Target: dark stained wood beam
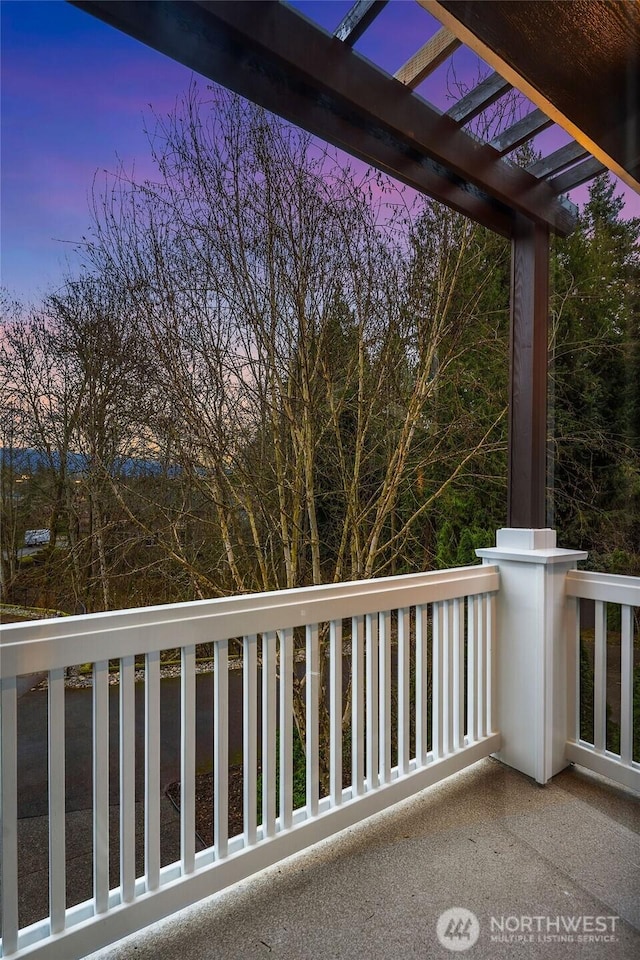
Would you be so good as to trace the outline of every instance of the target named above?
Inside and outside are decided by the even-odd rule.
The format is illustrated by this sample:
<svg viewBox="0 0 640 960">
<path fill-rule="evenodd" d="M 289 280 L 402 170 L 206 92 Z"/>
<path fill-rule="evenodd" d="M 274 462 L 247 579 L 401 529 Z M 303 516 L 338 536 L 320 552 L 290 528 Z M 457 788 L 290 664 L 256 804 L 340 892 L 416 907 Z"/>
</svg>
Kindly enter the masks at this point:
<svg viewBox="0 0 640 960">
<path fill-rule="evenodd" d="M 546 116 L 542 111 L 536 108 L 524 117 L 502 132 L 491 141 L 491 145 L 498 151 L 501 156 L 514 150 L 540 132 L 552 125 L 553 121 Z"/>
<path fill-rule="evenodd" d="M 358 40 L 386 5 L 387 0 L 358 0 L 347 13 L 334 32 L 336 38 L 351 46 Z"/>
<path fill-rule="evenodd" d="M 495 71 L 480 82 L 447 111 L 447 115 L 461 125 L 469 122 L 490 106 L 510 89 L 512 85 Z"/>
<path fill-rule="evenodd" d="M 590 157 L 572 168 L 548 181 L 552 189 L 558 194 L 565 193 L 574 188 L 592 179 L 606 170 L 606 167 L 596 158 Z"/>
<path fill-rule="evenodd" d="M 528 0 L 418 0 L 419 4 L 455 34 L 488 64 L 508 79 L 550 118 L 636 191 L 640 190 L 640 3 L 635 0 L 563 0 L 559 2 Z"/>
<path fill-rule="evenodd" d="M 583 159 L 588 156 L 588 151 L 580 144 L 576 141 L 572 141 L 545 157 L 527 166 L 527 170 L 535 176 L 547 178 L 559 173 L 574 163 Z"/>
<path fill-rule="evenodd" d="M 547 364 L 549 283 L 549 229 L 517 216 L 512 246 L 509 436 L 508 511 L 507 525 L 511 527 L 543 528 L 546 521 Z"/>
<path fill-rule="evenodd" d="M 442 28 L 427 42 L 394 74 L 395 78 L 413 90 L 439 66 L 446 61 L 451 54 L 460 46 L 460 42 L 447 28 Z"/>
<path fill-rule="evenodd" d="M 283 4 L 272 2 L 144 0 L 71 0 L 77 6 L 182 63 L 202 75 L 233 90 L 503 235 L 511 236 L 514 210 L 564 236 L 575 227 L 575 211 L 555 196 L 548 185 L 515 166 L 501 161 L 496 150 L 470 136 L 451 119 L 436 111 L 409 90 Z"/>
</svg>

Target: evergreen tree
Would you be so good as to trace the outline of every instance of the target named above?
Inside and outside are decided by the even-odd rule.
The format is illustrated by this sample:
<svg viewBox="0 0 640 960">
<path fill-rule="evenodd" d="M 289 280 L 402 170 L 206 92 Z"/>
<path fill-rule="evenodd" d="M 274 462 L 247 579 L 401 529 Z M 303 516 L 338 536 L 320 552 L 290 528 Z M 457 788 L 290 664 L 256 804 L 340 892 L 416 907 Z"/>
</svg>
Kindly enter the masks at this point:
<svg viewBox="0 0 640 960">
<path fill-rule="evenodd" d="M 639 401 L 639 343 L 638 310 L 640 282 L 640 219 L 622 220 L 623 199 L 615 195 L 615 186 L 607 174 L 595 180 L 573 236 L 556 244 L 552 265 L 552 375 L 553 495 L 556 525 L 562 541 L 576 548 L 590 550 L 594 564 L 616 551 L 626 573 L 638 548 L 640 494 Z"/>
</svg>

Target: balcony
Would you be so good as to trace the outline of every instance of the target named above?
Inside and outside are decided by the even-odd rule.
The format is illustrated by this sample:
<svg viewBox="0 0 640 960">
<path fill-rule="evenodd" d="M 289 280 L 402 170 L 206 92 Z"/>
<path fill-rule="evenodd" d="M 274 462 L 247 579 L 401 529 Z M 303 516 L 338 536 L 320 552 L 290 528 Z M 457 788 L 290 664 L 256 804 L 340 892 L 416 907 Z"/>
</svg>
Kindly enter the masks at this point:
<svg viewBox="0 0 640 960">
<path fill-rule="evenodd" d="M 639 580 L 576 572 L 581 553 L 557 549 L 551 531 L 537 530 L 545 518 L 546 407 L 549 237 L 571 233 L 576 214 L 559 195 L 590 179 L 605 164 L 638 188 L 634 43 L 620 43 L 620 5 L 599 4 L 598 29 L 566 4 L 531 5 L 423 3 L 444 25 L 401 69 L 406 87 L 351 48 L 386 4 L 357 2 L 331 37 L 286 4 L 137 3 L 73 0 L 74 4 L 385 171 L 512 240 L 508 525 L 480 567 L 6 627 L 0 645 L 0 763 L 2 956 L 68 960 L 119 942 L 112 956 L 421 957 L 474 946 L 485 956 L 511 955 L 515 944 L 533 956 L 570 941 L 591 956 L 637 957 L 640 953 L 639 848 L 638 626 Z M 499 142 L 483 143 L 461 128 L 513 83 L 535 102 L 529 133 L 557 118 L 575 140 L 522 171 L 503 155 L 522 141 L 520 121 Z M 410 91 L 462 39 L 506 78 L 490 77 L 444 114 Z M 28 768 L 22 689 L 37 672 L 47 685 L 40 740 L 47 770 Z M 88 661 L 91 671 L 89 722 L 80 730 L 71 722 L 67 670 Z M 210 758 L 213 781 L 210 844 L 196 838 L 196 771 Z M 179 651 L 180 671 L 177 720 L 169 730 L 160 662 L 166 650 Z M 242 755 L 242 829 L 228 830 L 229 786 L 235 751 Z M 172 731 L 178 743 L 179 813 L 164 796 L 166 758 Z M 211 705 L 209 750 L 200 752 L 203 682 Z M 202 682 L 196 673 L 197 652 L 211 647 L 214 667 Z M 624 36 L 638 37 L 636 5 L 626 4 Z M 444 924 L 438 945 L 438 918 L 451 907 L 466 908 Z M 79 782 L 89 789 L 82 806 L 70 801 Z M 25 801 L 39 805 L 41 816 L 23 817 Z"/>
<path fill-rule="evenodd" d="M 440 930 L 443 946 L 468 947 L 475 936 L 486 955 L 501 956 L 520 943 L 537 956 L 562 936 L 599 956 L 612 943 L 615 956 L 637 956 L 640 939 L 638 852 L 640 766 L 634 734 L 634 674 L 637 670 L 639 579 L 576 571 L 583 554 L 556 548 L 552 530 L 503 530 L 480 566 L 354 583 L 9 626 L 3 630 L 1 654 L 2 957 L 77 958 L 122 939 L 113 956 L 203 956 L 220 943 L 219 956 L 390 956 L 430 954 L 437 945 L 437 919 L 451 907 L 464 907 L 478 918 L 477 930 L 464 914 Z M 19 766 L 26 745 L 17 680 L 30 673 L 46 674 L 47 797 L 40 797 L 46 817 L 19 818 L 27 772 Z M 81 759 L 91 798 L 83 810 L 68 809 L 79 761 L 65 678 L 68 667 L 91 662 L 89 750 Z M 161 652 L 179 649 L 179 813 L 162 797 L 167 743 Z M 202 683 L 211 694 L 212 844 L 200 843 L 196 833 L 196 771 L 201 767 Z M 239 737 L 242 768 L 242 829 L 229 831 L 229 783 Z M 213 672 L 196 677 L 196 654 L 202 643 L 213 648 Z M 37 919 L 26 911 L 39 890 L 45 905 Z M 90 875 L 87 895 L 77 902 L 83 872 Z M 594 626 L 579 622 L 591 603 Z M 35 868 L 40 846 L 45 863 Z"/>
</svg>

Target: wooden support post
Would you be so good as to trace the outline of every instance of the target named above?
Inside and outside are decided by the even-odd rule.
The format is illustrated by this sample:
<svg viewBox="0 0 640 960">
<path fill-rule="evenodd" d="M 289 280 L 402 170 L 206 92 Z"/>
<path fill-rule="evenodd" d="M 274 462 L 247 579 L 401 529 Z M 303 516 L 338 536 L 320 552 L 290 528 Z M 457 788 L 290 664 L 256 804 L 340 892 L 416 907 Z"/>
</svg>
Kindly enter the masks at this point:
<svg viewBox="0 0 640 960">
<path fill-rule="evenodd" d="M 547 337 L 549 290 L 549 230 L 518 215 L 514 228 L 512 245 L 510 386 L 508 497 L 508 527 L 542 528 L 545 524 L 547 373 Z"/>
</svg>

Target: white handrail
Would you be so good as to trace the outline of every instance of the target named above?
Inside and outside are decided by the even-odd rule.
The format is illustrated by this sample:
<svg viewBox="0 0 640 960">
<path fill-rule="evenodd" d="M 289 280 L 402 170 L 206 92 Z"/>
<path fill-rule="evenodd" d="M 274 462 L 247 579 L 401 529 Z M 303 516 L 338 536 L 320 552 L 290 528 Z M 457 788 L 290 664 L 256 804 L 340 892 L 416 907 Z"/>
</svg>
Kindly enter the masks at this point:
<svg viewBox="0 0 640 960">
<path fill-rule="evenodd" d="M 491 566 L 474 566 L 425 573 L 199 601 L 4 625 L 0 634 L 0 677 L 43 671 L 92 661 L 108 650 L 109 657 L 115 659 L 134 653 L 140 654 L 196 643 L 208 643 L 259 632 L 265 632 L 392 609 L 498 590 L 498 568 Z"/>
<path fill-rule="evenodd" d="M 587 571 L 572 570 L 568 572 L 566 579 L 566 596 L 634 606 L 640 606 L 640 577 L 617 575 Z"/>
</svg>

